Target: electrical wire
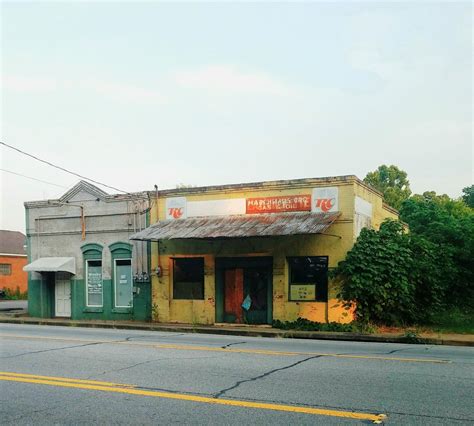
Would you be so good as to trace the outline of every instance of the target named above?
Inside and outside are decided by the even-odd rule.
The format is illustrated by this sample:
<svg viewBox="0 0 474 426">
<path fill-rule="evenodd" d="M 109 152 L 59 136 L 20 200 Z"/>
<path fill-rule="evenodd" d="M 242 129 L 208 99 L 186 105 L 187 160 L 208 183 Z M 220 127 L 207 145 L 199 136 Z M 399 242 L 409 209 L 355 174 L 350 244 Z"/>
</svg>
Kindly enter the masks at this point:
<svg viewBox="0 0 474 426">
<path fill-rule="evenodd" d="M 113 190 L 132 196 L 132 197 L 143 198 L 137 195 L 117 188 L 84 176 L 72 171 L 60 166 L 54 164 L 46 160 L 41 159 L 20 149 L 10 145 L 4 142 L 0 141 L 0 144 L 11 149 L 36 160 L 43 163 L 80 178 L 94 183 Z"/>
<path fill-rule="evenodd" d="M 0 167 L 0 171 L 6 172 L 9 173 L 26 178 L 40 182 L 58 187 L 68 189 L 66 188 L 68 187 L 49 182 L 39 179 L 29 176 L 25 175 L 15 172 L 1 168 Z"/>
</svg>

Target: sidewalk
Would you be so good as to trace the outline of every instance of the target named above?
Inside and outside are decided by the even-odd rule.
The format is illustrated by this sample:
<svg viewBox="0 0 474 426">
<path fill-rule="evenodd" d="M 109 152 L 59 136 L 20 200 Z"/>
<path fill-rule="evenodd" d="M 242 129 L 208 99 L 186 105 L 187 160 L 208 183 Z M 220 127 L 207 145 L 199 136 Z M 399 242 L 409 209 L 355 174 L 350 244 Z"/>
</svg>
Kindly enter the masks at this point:
<svg viewBox="0 0 474 426">
<path fill-rule="evenodd" d="M 268 326 L 237 326 L 225 324 L 209 325 L 198 325 L 142 322 L 134 321 L 116 321 L 51 319 L 11 316 L 0 314 L 0 323 L 41 325 L 120 329 L 191 333 L 200 333 L 275 338 L 290 338 L 326 340 L 395 343 L 411 343 L 441 345 L 474 346 L 474 334 L 446 334 L 424 333 L 414 338 L 408 338 L 402 335 L 394 333 L 382 333 L 366 334 L 339 332 L 320 332 L 276 329 Z"/>
</svg>

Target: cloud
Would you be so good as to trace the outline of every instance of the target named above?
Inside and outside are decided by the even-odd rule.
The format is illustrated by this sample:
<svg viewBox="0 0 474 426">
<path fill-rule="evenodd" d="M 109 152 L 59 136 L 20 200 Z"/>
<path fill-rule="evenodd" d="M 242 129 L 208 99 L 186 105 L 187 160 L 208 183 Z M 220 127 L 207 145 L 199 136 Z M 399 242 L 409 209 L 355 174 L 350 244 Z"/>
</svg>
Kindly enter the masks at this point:
<svg viewBox="0 0 474 426">
<path fill-rule="evenodd" d="M 119 101 L 136 102 L 162 102 L 166 99 L 161 93 L 156 90 L 128 84 L 111 82 L 99 81 L 90 81 L 84 84 L 85 87 L 93 90 L 100 94 Z"/>
<path fill-rule="evenodd" d="M 212 65 L 192 70 L 175 73 L 175 80 L 178 85 L 185 88 L 196 89 L 201 89 L 221 93 L 250 94 L 261 94 L 283 96 L 291 94 L 292 90 L 282 82 L 263 72 L 255 71 L 245 71 L 229 65 Z"/>
<path fill-rule="evenodd" d="M 47 92 L 55 90 L 57 87 L 57 82 L 53 79 L 33 77 L 17 76 L 13 76 L 5 75 L 1 77 L 2 89 L 18 92 Z"/>
</svg>

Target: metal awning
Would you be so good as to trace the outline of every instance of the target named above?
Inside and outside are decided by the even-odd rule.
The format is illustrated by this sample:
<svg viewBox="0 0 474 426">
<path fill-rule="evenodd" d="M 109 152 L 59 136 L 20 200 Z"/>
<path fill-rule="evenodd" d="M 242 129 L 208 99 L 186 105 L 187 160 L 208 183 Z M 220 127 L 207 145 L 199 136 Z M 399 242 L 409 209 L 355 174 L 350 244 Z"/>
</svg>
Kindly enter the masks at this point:
<svg viewBox="0 0 474 426">
<path fill-rule="evenodd" d="M 321 213 L 299 212 L 286 213 L 241 215 L 196 217 L 183 219 L 159 221 L 142 231 L 131 236 L 130 240 L 155 241 L 177 239 L 202 239 L 225 238 L 296 235 L 324 233 L 339 216 L 341 212 Z"/>
<path fill-rule="evenodd" d="M 72 274 L 76 274 L 75 258 L 71 257 L 46 257 L 44 258 L 40 258 L 27 265 L 23 267 L 23 270 L 27 272 L 68 272 Z"/>
</svg>

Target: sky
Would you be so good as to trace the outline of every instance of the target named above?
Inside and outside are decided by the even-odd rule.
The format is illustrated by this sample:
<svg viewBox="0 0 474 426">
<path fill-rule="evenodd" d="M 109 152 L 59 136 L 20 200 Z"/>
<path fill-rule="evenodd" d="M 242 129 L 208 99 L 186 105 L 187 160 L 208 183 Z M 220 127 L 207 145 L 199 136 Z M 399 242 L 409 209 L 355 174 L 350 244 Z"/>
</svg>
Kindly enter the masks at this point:
<svg viewBox="0 0 474 426">
<path fill-rule="evenodd" d="M 431 190 L 457 197 L 473 182 L 472 118 L 472 41 L 473 19 L 471 2 L 339 2 L 131 2 L 22 1 L 1 3 L 1 141 L 88 177 L 126 191 L 152 190 L 155 183 L 162 190 L 185 184 L 194 186 L 355 174 L 361 178 L 382 164 L 394 164 L 407 172 L 414 193 Z M 24 201 L 57 198 L 78 182 L 77 178 L 0 146 L 0 224 L 3 229 L 24 231 Z M 47 182 L 40 182 L 10 173 L 13 172 Z"/>
</svg>

